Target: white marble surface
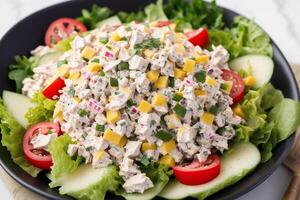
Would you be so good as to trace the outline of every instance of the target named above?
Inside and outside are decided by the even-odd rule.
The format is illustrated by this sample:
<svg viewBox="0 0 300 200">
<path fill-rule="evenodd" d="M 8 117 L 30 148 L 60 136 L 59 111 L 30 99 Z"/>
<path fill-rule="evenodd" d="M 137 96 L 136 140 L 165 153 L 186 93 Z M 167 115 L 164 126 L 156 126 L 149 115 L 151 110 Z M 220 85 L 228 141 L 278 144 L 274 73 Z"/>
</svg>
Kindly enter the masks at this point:
<svg viewBox="0 0 300 200">
<path fill-rule="evenodd" d="M 228 8 L 230 8 L 253 19 L 265 29 L 279 46 L 287 58 L 292 63 L 300 63 L 300 0 L 227 0 L 218 0 L 218 4 Z M 8 29 L 21 19 L 35 11 L 61 1 L 63 0 L 0 0 L 0 39 Z M 258 187 L 237 200 L 250 200 L 254 199 L 263 200 L 280 200 L 291 178 L 291 174 L 285 167 L 280 166 L 271 177 Z M 1 199 L 12 199 L 12 196 L 1 179 L 0 181 L 0 189 Z"/>
</svg>

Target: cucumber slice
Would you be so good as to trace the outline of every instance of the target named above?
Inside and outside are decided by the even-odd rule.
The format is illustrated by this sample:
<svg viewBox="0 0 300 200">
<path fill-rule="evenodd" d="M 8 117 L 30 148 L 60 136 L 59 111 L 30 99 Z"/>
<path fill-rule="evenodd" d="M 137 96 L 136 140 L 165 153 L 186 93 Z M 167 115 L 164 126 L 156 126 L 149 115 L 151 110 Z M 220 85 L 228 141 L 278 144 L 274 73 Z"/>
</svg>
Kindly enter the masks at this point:
<svg viewBox="0 0 300 200">
<path fill-rule="evenodd" d="M 182 199 L 191 196 L 199 199 L 203 199 L 212 194 L 215 193 L 224 188 L 235 183 L 242 178 L 255 169 L 255 168 L 260 162 L 261 158 L 259 150 L 253 144 L 249 143 L 238 143 L 224 155 L 221 160 L 222 165 L 220 175 L 211 181 L 202 185 L 194 186 L 183 185 L 175 179 L 169 182 L 167 186 L 164 189 L 158 196 L 168 199 Z"/>
<path fill-rule="evenodd" d="M 22 125 L 25 129 L 28 125 L 28 122 L 25 117 L 25 113 L 27 112 L 30 107 L 33 107 L 33 103 L 31 103 L 30 98 L 27 97 L 23 95 L 16 93 L 4 90 L 2 95 L 4 103 L 8 110 L 20 125 Z"/>
<path fill-rule="evenodd" d="M 66 194 L 71 196 L 77 199 L 95 199 L 100 200 L 104 199 L 107 191 L 114 191 L 118 188 L 119 182 L 119 176 L 117 170 L 115 166 L 110 166 L 102 168 L 93 169 L 91 165 L 82 164 L 82 165 L 78 167 L 75 171 L 64 175 L 55 180 L 52 180 L 51 187 L 61 186 L 59 190 L 60 194 Z"/>
<path fill-rule="evenodd" d="M 229 67 L 233 70 L 237 72 L 241 70 L 243 70 L 249 73 L 255 77 L 256 79 L 256 83 L 253 87 L 258 88 L 264 85 L 269 82 L 272 76 L 274 67 L 274 64 L 271 58 L 267 56 L 261 55 L 246 55 L 248 56 L 243 56 L 235 59 L 230 62 L 229 63 Z"/>
<path fill-rule="evenodd" d="M 59 57 L 64 53 L 60 51 L 57 51 L 53 52 L 47 53 L 40 57 L 38 61 L 38 65 L 41 65 L 50 64 L 54 62 L 57 62 L 59 58 Z"/>
<path fill-rule="evenodd" d="M 111 26 L 117 26 L 122 24 L 122 23 L 118 16 L 113 16 L 111 17 L 101 21 L 98 23 L 97 22 L 97 27 L 100 28 L 105 25 L 109 24 Z"/>
</svg>

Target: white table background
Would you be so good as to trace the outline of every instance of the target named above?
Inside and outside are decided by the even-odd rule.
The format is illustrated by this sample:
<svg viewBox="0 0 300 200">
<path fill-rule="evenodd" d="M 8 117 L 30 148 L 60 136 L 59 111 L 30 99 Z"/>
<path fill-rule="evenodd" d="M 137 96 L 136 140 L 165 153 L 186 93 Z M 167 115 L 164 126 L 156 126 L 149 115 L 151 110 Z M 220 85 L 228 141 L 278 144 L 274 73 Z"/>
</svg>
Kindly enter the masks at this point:
<svg viewBox="0 0 300 200">
<path fill-rule="evenodd" d="M 262 26 L 280 47 L 284 54 L 291 63 L 300 63 L 300 0 L 221 0 L 217 0 L 218 4 L 236 11 L 246 16 L 255 20 L 258 24 Z M 40 9 L 56 3 L 64 1 L 65 0 L 0 0 L 0 39 L 5 33 L 5 32 L 17 22 L 26 16 Z M 241 197 L 237 200 L 280 200 L 286 189 L 291 178 L 291 174 L 285 167 L 281 166 L 267 180 L 255 189 Z M 1 200 L 12 199 L 12 195 L 2 180 L 0 178 L 0 188 Z"/>
</svg>

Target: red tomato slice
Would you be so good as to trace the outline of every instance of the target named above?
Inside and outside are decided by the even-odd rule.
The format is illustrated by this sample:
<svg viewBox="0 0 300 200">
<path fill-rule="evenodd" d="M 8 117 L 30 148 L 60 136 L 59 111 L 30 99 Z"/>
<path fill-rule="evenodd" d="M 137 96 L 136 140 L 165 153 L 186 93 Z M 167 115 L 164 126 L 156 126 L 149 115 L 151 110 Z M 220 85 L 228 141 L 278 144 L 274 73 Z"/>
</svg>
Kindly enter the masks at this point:
<svg viewBox="0 0 300 200">
<path fill-rule="evenodd" d="M 59 97 L 60 95 L 59 91 L 63 88 L 65 87 L 65 83 L 64 80 L 59 77 L 57 79 L 52 82 L 49 86 L 44 89 L 42 93 L 43 93 L 44 96 L 48 98 L 53 100 Z"/>
<path fill-rule="evenodd" d="M 172 22 L 167 20 L 163 21 L 162 19 L 161 21 L 157 21 L 156 27 L 159 27 L 170 26 L 168 25 L 172 24 Z"/>
<path fill-rule="evenodd" d="M 204 47 L 208 44 L 209 38 L 207 29 L 204 27 L 201 28 L 187 33 L 185 33 L 185 34 L 190 42 L 194 45 L 197 46 L 197 45 L 201 47 L 202 48 L 206 48 Z"/>
<path fill-rule="evenodd" d="M 245 88 L 243 80 L 240 76 L 240 75 L 234 72 L 235 71 L 227 70 L 223 69 L 222 72 L 222 78 L 227 81 L 232 81 L 233 83 L 233 85 L 229 95 L 233 100 L 234 105 L 236 103 L 237 103 L 243 99 L 244 95 L 244 88 Z"/>
<path fill-rule="evenodd" d="M 219 175 L 221 168 L 221 163 L 220 158 L 216 155 L 210 155 L 207 160 L 203 163 L 201 163 L 197 160 L 193 161 L 191 164 L 183 166 L 183 165 L 173 167 L 173 172 L 176 179 L 183 184 L 188 185 L 197 185 L 209 182 L 210 181 Z"/>
<path fill-rule="evenodd" d="M 51 23 L 46 32 L 45 39 L 45 44 L 50 47 L 55 44 L 59 41 L 68 37 L 74 33 L 75 32 L 76 32 L 80 33 L 88 31 L 84 24 L 81 23 L 81 22 L 71 18 L 60 18 Z"/>
<path fill-rule="evenodd" d="M 37 134 L 39 133 L 47 135 L 49 130 L 51 130 L 58 134 L 58 135 L 61 134 L 60 128 L 58 124 L 49 122 L 43 122 L 38 124 L 37 124 L 29 128 L 26 132 L 23 139 L 23 151 L 26 159 L 33 165 L 37 167 L 45 170 L 49 170 L 53 163 L 52 164 L 52 159 L 50 153 L 42 149 L 34 149 L 32 144 L 31 143 L 32 138 Z"/>
</svg>

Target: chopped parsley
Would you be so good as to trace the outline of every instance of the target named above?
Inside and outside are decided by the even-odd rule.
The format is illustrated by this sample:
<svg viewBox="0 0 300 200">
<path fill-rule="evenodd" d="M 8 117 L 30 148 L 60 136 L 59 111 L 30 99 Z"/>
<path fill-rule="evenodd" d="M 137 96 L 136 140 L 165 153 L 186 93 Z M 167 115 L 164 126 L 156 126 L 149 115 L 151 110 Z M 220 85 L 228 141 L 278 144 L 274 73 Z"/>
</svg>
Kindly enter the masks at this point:
<svg viewBox="0 0 300 200">
<path fill-rule="evenodd" d="M 100 37 L 99 40 L 102 44 L 104 44 L 108 43 L 108 38 L 106 37 Z"/>
<path fill-rule="evenodd" d="M 196 73 L 195 76 L 195 77 L 197 81 L 198 82 L 202 83 L 205 82 L 206 78 L 206 72 L 202 70 L 201 71 Z"/>
<path fill-rule="evenodd" d="M 96 127 L 95 127 L 97 131 L 102 132 L 104 131 L 105 127 L 104 125 L 97 124 Z"/>
<path fill-rule="evenodd" d="M 184 107 L 178 103 L 174 106 L 173 110 L 176 114 L 182 117 L 184 117 L 186 113 L 186 111 L 187 111 L 185 107 Z"/>
<path fill-rule="evenodd" d="M 172 138 L 173 140 L 173 134 L 164 130 L 162 130 L 158 131 L 155 135 L 156 137 L 165 142 L 167 142 L 171 140 Z"/>
<path fill-rule="evenodd" d="M 88 115 L 88 112 L 87 111 L 83 109 L 79 109 L 78 114 L 80 117 L 83 117 Z"/>
<path fill-rule="evenodd" d="M 159 48 L 161 44 L 160 41 L 160 39 L 156 38 L 150 38 L 148 39 L 147 39 L 142 42 L 135 45 L 134 44 L 134 49 L 137 54 L 140 54 L 143 49 L 152 49 Z"/>
<path fill-rule="evenodd" d="M 110 80 L 110 85 L 113 87 L 118 87 L 119 85 L 118 80 L 115 78 L 111 77 Z"/>
<path fill-rule="evenodd" d="M 129 63 L 127 62 L 122 61 L 118 66 L 118 70 L 129 70 Z"/>
</svg>

